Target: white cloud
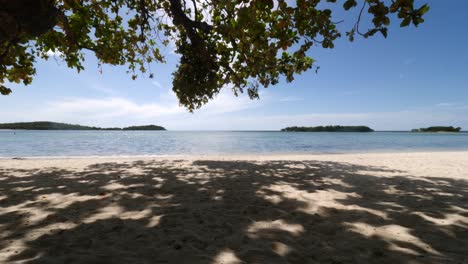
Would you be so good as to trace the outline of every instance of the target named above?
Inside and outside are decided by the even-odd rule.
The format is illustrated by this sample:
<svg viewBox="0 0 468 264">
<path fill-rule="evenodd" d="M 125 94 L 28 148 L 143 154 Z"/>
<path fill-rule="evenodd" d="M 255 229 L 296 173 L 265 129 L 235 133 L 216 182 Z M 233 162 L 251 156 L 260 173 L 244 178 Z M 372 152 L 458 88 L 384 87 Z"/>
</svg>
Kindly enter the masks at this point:
<svg viewBox="0 0 468 264">
<path fill-rule="evenodd" d="M 224 91 L 206 105 L 193 113 L 189 113 L 184 107 L 180 106 L 176 97 L 173 91 L 169 90 L 162 93 L 158 102 L 139 102 L 125 98 L 114 96 L 102 98 L 85 98 L 81 97 L 67 98 L 63 98 L 30 107 L 26 110 L 13 109 L 4 113 L 0 118 L 0 122 L 35 121 L 40 120 L 82 124 L 106 127 L 134 125 L 141 124 L 156 124 L 168 126 L 168 128 L 191 129 L 186 124 L 193 124 L 193 122 L 203 124 L 205 120 L 214 120 L 218 118 L 223 119 L 225 115 L 229 113 L 235 115 L 237 112 L 261 106 L 262 101 L 252 101 L 246 96 L 235 97 L 230 91 Z M 205 129 L 216 129 L 216 123 L 211 127 L 201 127 L 194 124 L 192 129 L 196 128 Z"/>
<path fill-rule="evenodd" d="M 92 114 L 96 117 L 114 118 L 125 116 L 132 116 L 138 119 L 152 118 L 167 115 L 175 114 L 184 112 L 184 110 L 176 105 L 165 105 L 153 103 L 147 104 L 138 104 L 129 100 L 121 98 L 113 97 L 114 98 L 94 99 L 78 98 L 70 99 L 59 102 L 54 102 L 50 104 L 49 111 L 59 112 L 63 114 Z"/>
<path fill-rule="evenodd" d="M 236 97 L 230 89 L 224 89 L 211 101 L 209 102 L 199 110 L 197 112 L 208 114 L 219 114 L 231 112 L 235 112 L 251 108 L 255 108 L 260 107 L 266 103 L 269 99 L 268 93 L 262 92 L 260 94 L 260 100 L 255 100 L 250 99 L 247 95 L 241 94 Z"/>
<path fill-rule="evenodd" d="M 409 129 L 435 125 L 449 125 L 460 126 L 466 129 L 468 128 L 468 117 L 461 115 L 460 113 L 448 111 L 438 112 L 429 109 L 408 110 L 388 112 L 364 112 L 348 113 L 344 112 L 338 113 L 315 113 L 287 115 L 266 115 L 259 113 L 247 115 L 243 114 L 237 114 L 234 116 L 215 115 L 208 118 L 199 116 L 194 116 L 188 119 L 180 120 L 169 120 L 168 123 L 173 129 L 208 129 L 231 130 L 277 130 L 289 126 L 347 125 L 366 125 L 377 130 L 411 130 Z"/>
<path fill-rule="evenodd" d="M 286 109 L 283 114 L 268 114 L 268 109 L 280 100 L 265 92 L 261 93 L 261 100 L 250 100 L 245 94 L 235 97 L 229 89 L 225 89 L 213 100 L 203 107 L 192 114 L 187 112 L 185 108 L 180 106 L 174 93 L 170 90 L 163 91 L 158 102 L 140 102 L 123 97 L 113 96 L 102 98 L 64 98 L 41 104 L 32 105 L 25 108 L 17 108 L 5 107 L 4 114 L 0 118 L 0 122 L 31 121 L 45 120 L 107 127 L 146 124 L 158 124 L 173 130 L 277 130 L 286 126 L 345 125 L 367 125 L 378 130 L 403 130 L 434 125 L 453 125 L 468 129 L 468 117 L 466 113 L 468 105 L 459 103 L 440 103 L 435 105 L 384 112 L 343 112 L 325 113 L 313 112 L 298 114 L 288 114 Z"/>
<path fill-rule="evenodd" d="M 57 50 L 49 50 L 45 53 L 50 57 L 61 57 L 59 56 L 63 55 L 63 53 Z"/>
<path fill-rule="evenodd" d="M 458 105 L 442 107 L 430 106 L 383 112 L 351 112 L 317 113 L 291 114 L 268 115 L 260 111 L 252 111 L 247 114 L 244 112 L 225 115 L 218 115 L 208 116 L 195 115 L 189 118 L 178 120 L 176 119 L 168 120 L 168 124 L 174 129 L 203 129 L 236 130 L 277 130 L 289 126 L 347 125 L 366 125 L 378 130 L 408 130 L 415 128 L 437 125 L 452 125 L 461 127 L 468 131 L 468 117 L 465 113 L 468 108 L 468 105 L 456 104 Z"/>
</svg>

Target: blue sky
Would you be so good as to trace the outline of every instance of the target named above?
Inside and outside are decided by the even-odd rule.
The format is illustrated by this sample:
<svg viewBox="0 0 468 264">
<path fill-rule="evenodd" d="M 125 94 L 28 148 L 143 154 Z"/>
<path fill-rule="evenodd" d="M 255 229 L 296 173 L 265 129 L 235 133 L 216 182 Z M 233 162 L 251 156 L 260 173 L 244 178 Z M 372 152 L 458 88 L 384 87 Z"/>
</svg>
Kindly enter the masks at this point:
<svg viewBox="0 0 468 264">
<path fill-rule="evenodd" d="M 292 83 L 282 83 L 261 91 L 261 100 L 250 101 L 246 96 L 234 97 L 228 88 L 206 106 L 192 114 L 179 105 L 171 89 L 171 76 L 178 58 L 168 46 L 165 51 L 168 63 L 152 65 L 155 79 L 141 78 L 133 82 L 123 67 L 104 66 L 102 75 L 98 72 L 96 60 L 89 55 L 85 71 L 78 74 L 58 59 L 38 62 L 37 73 L 32 85 L 27 86 L 15 85 L 13 95 L 0 97 L 0 122 L 10 122 L 44 120 L 102 126 L 121 126 L 145 124 L 157 124 L 173 130 L 274 130 L 293 125 L 308 126 L 336 124 L 347 125 L 368 125 L 378 130 L 401 130 L 434 125 L 456 125 L 468 130 L 468 41 L 466 13 L 468 1 L 460 0 L 437 0 L 415 1 L 417 5 L 428 2 L 432 9 L 426 15 L 426 22 L 416 29 L 412 27 L 400 29 L 396 23 L 390 28 L 388 40 L 379 36 L 369 39 L 357 38 L 352 44 L 345 39 L 337 41 L 334 49 L 330 50 L 315 47 L 309 52 L 321 68 L 317 75 L 313 70 L 303 74 Z M 340 26 L 349 29 L 354 17 L 348 17 Z"/>
</svg>

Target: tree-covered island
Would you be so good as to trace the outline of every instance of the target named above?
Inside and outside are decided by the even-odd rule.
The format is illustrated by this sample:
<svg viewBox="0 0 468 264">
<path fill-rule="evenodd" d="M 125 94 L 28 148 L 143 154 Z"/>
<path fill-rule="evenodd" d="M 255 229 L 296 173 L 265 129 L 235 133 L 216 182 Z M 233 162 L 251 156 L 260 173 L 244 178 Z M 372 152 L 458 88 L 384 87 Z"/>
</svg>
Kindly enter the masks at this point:
<svg viewBox="0 0 468 264">
<path fill-rule="evenodd" d="M 10 123 L 6 123 L 0 124 L 0 129 L 25 130 L 154 130 L 152 131 L 166 130 L 164 127 L 155 125 L 139 126 L 133 126 L 122 128 L 106 128 L 87 126 L 77 125 L 73 124 L 61 123 L 45 121 L 40 121 L 38 122 L 26 122 Z"/>
<path fill-rule="evenodd" d="M 431 126 L 431 127 L 415 129 L 412 129 L 411 132 L 453 132 L 457 133 L 461 131 L 461 127 L 445 126 Z"/>
<path fill-rule="evenodd" d="M 164 127 L 155 125 L 148 125 L 144 126 L 132 126 L 123 128 L 123 130 L 155 130 L 167 130 Z"/>
<path fill-rule="evenodd" d="M 286 132 L 373 132 L 374 130 L 366 126 L 341 126 L 337 125 L 339 126 L 327 126 L 305 127 L 299 127 L 295 126 L 291 127 L 287 127 L 283 129 L 281 129 L 281 131 Z"/>
</svg>

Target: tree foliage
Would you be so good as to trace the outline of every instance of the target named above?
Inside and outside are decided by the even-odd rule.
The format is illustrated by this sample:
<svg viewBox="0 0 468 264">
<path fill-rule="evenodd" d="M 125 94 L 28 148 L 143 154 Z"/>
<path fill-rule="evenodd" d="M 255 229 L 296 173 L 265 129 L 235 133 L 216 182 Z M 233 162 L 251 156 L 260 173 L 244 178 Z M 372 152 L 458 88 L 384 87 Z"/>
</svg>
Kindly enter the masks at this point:
<svg viewBox="0 0 468 264">
<path fill-rule="evenodd" d="M 299 127 L 295 126 L 291 127 L 287 127 L 283 129 L 281 129 L 281 131 L 286 132 L 373 132 L 374 130 L 366 126 L 343 126 L 337 125 L 335 126 L 327 126 L 305 127 Z"/>
<path fill-rule="evenodd" d="M 177 69 L 173 74 L 173 88 L 181 103 L 191 111 L 200 107 L 211 99 L 224 87 L 231 87 L 235 94 L 246 91 L 252 99 L 258 97 L 258 88 L 276 84 L 283 75 L 290 82 L 296 75 L 312 68 L 315 62 L 307 53 L 314 45 L 333 49 L 335 40 L 342 36 L 332 15 L 332 10 L 321 6 L 340 6 L 346 10 L 355 9 L 359 11 L 356 23 L 346 34 L 351 42 L 357 34 L 366 38 L 379 33 L 386 37 L 392 14 L 396 15 L 402 27 L 412 24 L 416 26 L 424 21 L 422 17 L 430 8 L 426 5 L 416 7 L 413 0 L 298 0 L 294 1 L 278 0 L 39 0 L 0 0 L 0 92 L 5 95 L 11 92 L 6 83 L 30 84 L 35 73 L 36 58 L 48 59 L 51 51 L 59 53 L 68 67 L 83 71 L 84 51 L 88 50 L 94 53 L 100 64 L 125 65 L 133 78 L 140 74 L 152 75 L 150 67 L 153 62 L 165 62 L 161 49 L 173 42 L 181 56 Z M 369 30 L 362 31 L 359 26 L 366 12 L 373 25 Z"/>
<path fill-rule="evenodd" d="M 445 126 L 431 126 L 431 127 L 415 129 L 412 129 L 412 132 L 460 132 L 462 128 L 461 127 Z"/>
<path fill-rule="evenodd" d="M 121 128 L 116 127 L 108 128 L 97 127 L 85 126 L 73 124 L 61 123 L 46 121 L 40 121 L 36 122 L 29 122 L 7 123 L 0 123 L 0 129 L 4 129 L 15 130 L 17 129 L 22 130 L 131 130 L 129 131 L 136 130 L 149 130 L 153 131 L 166 130 L 164 127 L 155 125 L 133 126 Z"/>
</svg>

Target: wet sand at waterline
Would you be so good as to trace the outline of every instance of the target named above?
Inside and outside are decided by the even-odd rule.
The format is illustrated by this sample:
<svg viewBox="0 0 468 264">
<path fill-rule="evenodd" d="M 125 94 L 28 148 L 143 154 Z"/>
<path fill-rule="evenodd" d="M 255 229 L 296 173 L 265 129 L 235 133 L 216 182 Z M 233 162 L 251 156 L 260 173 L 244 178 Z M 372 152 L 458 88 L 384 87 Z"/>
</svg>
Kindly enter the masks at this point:
<svg viewBox="0 0 468 264">
<path fill-rule="evenodd" d="M 292 263 L 468 263 L 468 152 L 427 152 L 419 153 L 294 155 L 248 156 L 197 156 L 140 158 L 0 159 L 0 263 Z"/>
</svg>

